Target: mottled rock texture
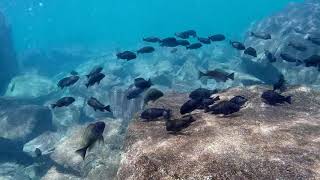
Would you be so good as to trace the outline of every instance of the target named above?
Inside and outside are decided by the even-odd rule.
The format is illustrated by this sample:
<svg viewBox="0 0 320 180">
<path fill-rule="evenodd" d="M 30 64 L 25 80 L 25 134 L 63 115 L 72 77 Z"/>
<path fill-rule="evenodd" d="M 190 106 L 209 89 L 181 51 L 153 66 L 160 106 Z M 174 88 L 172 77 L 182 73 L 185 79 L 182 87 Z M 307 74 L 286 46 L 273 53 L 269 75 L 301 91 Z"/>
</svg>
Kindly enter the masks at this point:
<svg viewBox="0 0 320 180">
<path fill-rule="evenodd" d="M 320 178 L 320 98 L 319 93 L 304 87 L 292 87 L 284 95 L 293 95 L 292 105 L 287 104 L 276 106 L 272 106 L 264 104 L 260 97 L 262 93 L 267 87 L 252 87 L 246 88 L 236 88 L 230 89 L 220 94 L 221 99 L 228 99 L 235 95 L 242 95 L 250 99 L 241 111 L 229 117 L 222 117 L 204 113 L 200 111 L 194 112 L 197 121 L 179 135 L 167 134 L 163 121 L 149 122 L 141 122 L 140 118 L 135 118 L 129 126 L 125 142 L 121 163 L 117 175 L 117 179 L 137 179 L 141 180 L 148 179 L 316 179 Z M 186 100 L 187 95 L 182 94 L 169 94 L 150 106 L 159 107 L 163 106 L 173 109 L 176 117 L 180 105 Z"/>
</svg>

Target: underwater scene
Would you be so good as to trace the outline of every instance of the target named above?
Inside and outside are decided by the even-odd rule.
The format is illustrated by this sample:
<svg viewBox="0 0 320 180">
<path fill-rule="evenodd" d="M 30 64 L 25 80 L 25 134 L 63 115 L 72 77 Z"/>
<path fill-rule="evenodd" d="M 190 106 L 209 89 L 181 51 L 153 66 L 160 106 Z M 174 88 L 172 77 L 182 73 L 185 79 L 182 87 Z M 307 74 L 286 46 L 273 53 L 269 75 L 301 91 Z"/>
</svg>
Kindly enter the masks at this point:
<svg viewBox="0 0 320 180">
<path fill-rule="evenodd" d="M 121 0 L 98 0 L 94 1 L 72 0 L 0 0 L 0 180 L 156 180 L 279 179 L 283 180 L 320 179 L 320 0 L 183 0 L 141 0 L 137 1 Z"/>
</svg>

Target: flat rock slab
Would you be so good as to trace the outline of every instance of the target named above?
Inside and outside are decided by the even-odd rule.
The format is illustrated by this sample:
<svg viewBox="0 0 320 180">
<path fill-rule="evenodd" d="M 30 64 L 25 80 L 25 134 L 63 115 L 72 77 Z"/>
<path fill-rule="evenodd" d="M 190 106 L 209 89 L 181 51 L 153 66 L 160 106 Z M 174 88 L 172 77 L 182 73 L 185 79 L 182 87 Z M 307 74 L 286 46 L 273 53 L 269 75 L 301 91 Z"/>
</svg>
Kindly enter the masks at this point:
<svg viewBox="0 0 320 180">
<path fill-rule="evenodd" d="M 230 89 L 220 94 L 221 99 L 229 99 L 236 95 L 242 95 L 250 99 L 240 112 L 228 117 L 216 116 L 198 111 L 194 112 L 197 121 L 178 135 L 167 134 L 163 120 L 152 122 L 143 122 L 137 117 L 131 123 L 128 130 L 121 162 L 117 175 L 118 179 L 204 179 L 320 179 L 320 92 L 316 92 L 304 87 L 291 88 L 285 95 L 293 95 L 292 105 L 286 104 L 279 106 L 272 106 L 264 104 L 260 97 L 266 87 L 260 87 L 256 87 Z M 173 109 L 176 117 L 179 107 L 187 98 L 187 94 L 169 94 L 150 106 L 160 107 L 164 106 Z"/>
</svg>

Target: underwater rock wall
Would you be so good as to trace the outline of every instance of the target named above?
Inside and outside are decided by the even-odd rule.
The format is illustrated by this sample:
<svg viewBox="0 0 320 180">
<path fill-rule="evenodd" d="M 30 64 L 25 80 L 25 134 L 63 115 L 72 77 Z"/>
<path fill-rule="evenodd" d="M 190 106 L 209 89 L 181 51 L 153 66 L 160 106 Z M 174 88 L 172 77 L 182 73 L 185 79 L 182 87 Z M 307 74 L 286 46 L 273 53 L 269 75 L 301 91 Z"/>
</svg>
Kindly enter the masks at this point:
<svg viewBox="0 0 320 180">
<path fill-rule="evenodd" d="M 166 131 L 164 119 L 160 118 L 159 121 L 144 122 L 138 117 L 134 119 L 129 126 L 125 141 L 124 150 L 116 179 L 220 179 L 320 179 L 320 158 L 319 154 L 320 142 L 319 136 L 320 134 L 319 93 L 305 87 L 290 88 L 284 95 L 292 95 L 293 100 L 291 105 L 270 106 L 263 103 L 260 97 L 262 92 L 269 88 L 262 86 L 253 86 L 246 88 L 233 88 L 218 94 L 222 100 L 231 98 L 236 95 L 241 95 L 249 99 L 242 110 L 234 115 L 223 117 L 205 113 L 199 110 L 192 113 L 196 120 L 188 128 L 177 134 L 171 134 Z M 179 108 L 185 101 L 187 94 L 167 94 L 166 96 L 148 107 L 160 107 L 164 105 L 172 110 L 175 118 L 179 117 Z"/>
<path fill-rule="evenodd" d="M 317 0 L 307 0 L 303 3 L 295 3 L 291 4 L 284 10 L 253 25 L 248 31 L 247 37 L 244 45 L 254 47 L 257 51 L 258 57 L 253 59 L 246 56 L 243 57 L 248 61 L 252 60 L 259 63 L 263 66 L 275 66 L 284 76 L 288 83 L 293 84 L 301 84 L 301 83 L 319 88 L 320 80 L 320 74 L 317 67 L 305 67 L 304 65 L 296 66 L 296 63 L 290 63 L 283 60 L 280 56 L 281 53 L 286 53 L 297 59 L 302 61 L 315 54 L 320 55 L 320 45 L 315 44 L 308 40 L 307 41 L 308 36 L 320 37 L 320 2 Z M 271 40 L 263 40 L 250 36 L 250 32 L 266 32 L 271 34 L 272 38 Z M 264 50 L 268 50 L 275 55 L 278 61 L 272 64 L 266 59 L 264 54 Z M 300 44 L 306 47 L 306 50 L 298 50 L 289 45 L 290 42 Z M 268 73 L 271 77 L 272 74 Z"/>
<path fill-rule="evenodd" d="M 18 72 L 18 63 L 16 57 L 16 51 L 15 53 L 12 37 L 11 28 L 6 21 L 6 19 L 2 13 L 1 11 L 0 13 L 0 60 L 1 58 L 0 65 L 0 95 L 4 94 L 5 91 L 7 87 L 10 82 L 11 78 L 15 76 Z"/>
</svg>

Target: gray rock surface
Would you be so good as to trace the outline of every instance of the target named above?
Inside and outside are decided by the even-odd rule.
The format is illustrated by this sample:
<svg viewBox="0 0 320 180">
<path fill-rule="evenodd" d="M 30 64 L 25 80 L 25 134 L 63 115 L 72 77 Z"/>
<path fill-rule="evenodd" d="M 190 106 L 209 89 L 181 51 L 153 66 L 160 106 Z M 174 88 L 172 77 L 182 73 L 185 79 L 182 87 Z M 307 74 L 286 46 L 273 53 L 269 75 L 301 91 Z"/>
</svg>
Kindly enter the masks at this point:
<svg viewBox="0 0 320 180">
<path fill-rule="evenodd" d="M 80 146 L 81 136 L 84 130 L 87 125 L 75 126 L 72 128 L 70 128 L 66 135 L 59 141 L 55 144 L 55 149 L 50 156 L 54 162 L 54 166 L 50 169 L 44 177 L 44 179 L 56 179 L 56 177 L 60 177 L 63 179 L 73 178 L 102 180 L 106 180 L 113 179 L 117 172 L 118 167 L 120 160 L 120 153 L 125 135 L 121 120 L 107 119 L 103 119 L 106 124 L 106 128 L 103 135 L 104 137 L 104 144 L 98 144 L 87 153 L 85 160 L 82 160 L 81 156 L 80 156 L 74 152 L 81 147 Z M 55 168 L 59 169 L 57 172 Z M 69 177 L 70 174 L 73 177 Z"/>
<path fill-rule="evenodd" d="M 229 99 L 236 95 L 242 95 L 250 99 L 241 111 L 229 117 L 224 117 L 206 114 L 201 111 L 194 112 L 195 122 L 179 135 L 167 134 L 163 121 L 151 122 L 142 122 L 137 116 L 129 126 L 126 138 L 121 163 L 117 175 L 117 179 L 137 179 L 141 180 L 148 179 L 320 179 L 320 172 L 320 119 L 320 93 L 305 87 L 292 87 L 284 95 L 293 95 L 293 105 L 286 104 L 277 106 L 270 106 L 263 103 L 260 97 L 266 87 L 258 86 L 254 86 L 247 88 L 233 88 L 219 94 L 222 99 Z M 161 107 L 172 108 L 174 116 L 179 116 L 179 106 L 186 101 L 187 95 L 183 94 L 171 94 L 162 98 L 154 104 L 150 104 L 150 107 Z"/>
<path fill-rule="evenodd" d="M 261 64 L 260 66 L 268 67 L 273 66 L 277 68 L 279 72 L 285 75 L 285 77 L 290 84 L 299 84 L 303 83 L 309 85 L 313 85 L 319 89 L 320 77 L 318 69 L 315 67 L 296 66 L 295 63 L 289 63 L 281 59 L 280 54 L 282 53 L 286 53 L 300 60 L 304 60 L 315 54 L 319 54 L 320 46 L 312 43 L 313 42 L 307 40 L 307 36 L 320 37 L 320 2 L 317 0 L 307 0 L 302 3 L 291 3 L 286 9 L 255 24 L 248 30 L 248 35 L 245 41 L 245 45 L 253 47 L 257 50 L 258 56 L 257 58 L 251 58 L 247 56 L 243 56 L 245 61 L 253 61 Z M 249 32 L 266 32 L 271 34 L 272 38 L 271 40 L 263 40 L 249 36 Z M 264 54 L 264 50 L 268 50 L 276 55 L 277 61 L 271 65 L 266 58 Z M 308 49 L 305 51 L 299 51 L 289 46 L 288 47 L 289 42 L 295 42 L 303 44 Z M 258 73 L 252 75 L 259 75 L 263 79 L 270 80 L 270 76 L 274 76 L 272 72 L 257 71 Z M 248 73 L 255 72 L 254 68 L 249 68 Z M 260 73 L 265 72 L 265 74 Z"/>
<path fill-rule="evenodd" d="M 2 98 L 0 101 L 0 126 L 2 130 L 0 132 L 0 137 L 16 141 L 26 142 L 36 137 L 42 133 L 49 130 L 53 130 L 51 111 L 46 107 L 37 105 L 27 104 L 19 104 L 19 102 L 13 100 Z"/>
</svg>

